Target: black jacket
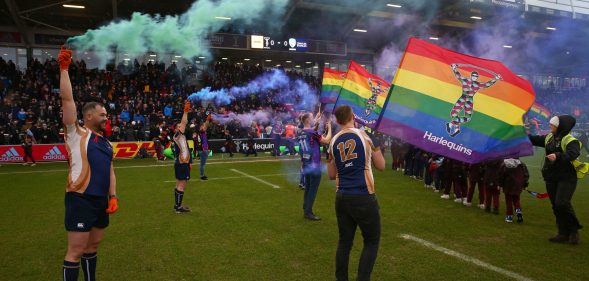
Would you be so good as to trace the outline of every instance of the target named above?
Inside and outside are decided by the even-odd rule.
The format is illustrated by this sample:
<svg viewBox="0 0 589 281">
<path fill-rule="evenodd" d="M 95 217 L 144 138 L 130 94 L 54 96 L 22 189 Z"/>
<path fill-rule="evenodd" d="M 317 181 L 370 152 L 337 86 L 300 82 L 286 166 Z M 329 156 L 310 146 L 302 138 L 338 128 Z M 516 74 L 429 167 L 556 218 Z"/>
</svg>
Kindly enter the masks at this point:
<svg viewBox="0 0 589 281">
<path fill-rule="evenodd" d="M 579 141 L 573 141 L 566 146 L 566 151 L 563 151 L 561 147 L 561 141 L 563 137 L 570 133 L 577 121 L 572 116 L 566 115 L 561 115 L 559 118 L 559 125 L 556 133 L 546 145 L 545 143 L 546 135 L 542 136 L 529 136 L 530 140 L 534 146 L 545 147 L 546 155 L 552 154 L 552 153 L 556 154 L 556 160 L 552 162 L 546 159 L 545 158 L 542 173 L 545 181 L 577 181 L 576 171 L 570 162 L 578 158 L 580 154 L 580 150 L 581 146 Z"/>
</svg>

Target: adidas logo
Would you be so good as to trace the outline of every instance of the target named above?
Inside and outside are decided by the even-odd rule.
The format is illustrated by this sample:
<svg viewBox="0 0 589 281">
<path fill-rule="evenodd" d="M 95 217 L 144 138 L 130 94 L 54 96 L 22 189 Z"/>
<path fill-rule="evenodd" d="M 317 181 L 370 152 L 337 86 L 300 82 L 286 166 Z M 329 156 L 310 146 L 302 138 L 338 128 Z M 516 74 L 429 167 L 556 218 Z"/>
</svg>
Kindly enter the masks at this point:
<svg viewBox="0 0 589 281">
<path fill-rule="evenodd" d="M 43 158 L 45 160 L 66 160 L 66 156 L 61 152 L 57 146 L 53 146 L 53 148 L 44 155 Z"/>
<path fill-rule="evenodd" d="M 10 149 L 0 156 L 0 161 L 8 161 L 6 162 L 13 161 L 23 161 L 23 157 L 18 153 L 14 147 L 11 147 Z"/>
</svg>

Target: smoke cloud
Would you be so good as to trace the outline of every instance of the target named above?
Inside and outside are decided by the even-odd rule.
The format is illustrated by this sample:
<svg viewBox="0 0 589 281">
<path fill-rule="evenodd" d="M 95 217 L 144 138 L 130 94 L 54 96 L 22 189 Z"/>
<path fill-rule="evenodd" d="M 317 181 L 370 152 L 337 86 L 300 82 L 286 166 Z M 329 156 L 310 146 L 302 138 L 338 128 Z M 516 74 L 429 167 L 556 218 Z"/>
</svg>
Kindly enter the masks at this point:
<svg viewBox="0 0 589 281">
<path fill-rule="evenodd" d="M 223 0 L 219 1 L 207 0 L 200 0 L 192 4 L 188 11 L 181 15 L 167 16 L 142 14 L 138 12 L 133 13 L 129 20 L 119 20 L 93 30 L 89 30 L 85 34 L 68 39 L 67 44 L 77 51 L 92 51 L 98 54 L 104 66 L 113 56 L 113 47 L 119 52 L 126 52 L 132 59 L 151 51 L 170 53 L 189 58 L 197 56 L 206 56 L 210 54 L 206 35 L 213 33 L 230 24 L 238 24 L 248 25 L 253 24 L 263 15 L 265 22 L 271 23 L 280 21 L 272 20 L 284 13 L 288 0 Z M 217 18 L 218 17 L 232 18 L 230 21 Z"/>
</svg>

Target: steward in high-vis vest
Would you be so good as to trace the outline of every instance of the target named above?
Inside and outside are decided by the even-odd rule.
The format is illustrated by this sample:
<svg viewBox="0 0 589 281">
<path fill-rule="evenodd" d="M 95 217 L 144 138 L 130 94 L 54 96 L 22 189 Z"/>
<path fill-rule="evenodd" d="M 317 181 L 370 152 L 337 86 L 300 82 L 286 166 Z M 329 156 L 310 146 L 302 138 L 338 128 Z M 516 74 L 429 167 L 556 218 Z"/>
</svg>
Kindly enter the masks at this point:
<svg viewBox="0 0 589 281">
<path fill-rule="evenodd" d="M 579 239 L 578 230 L 582 228 L 575 214 L 571 201 L 577 185 L 577 179 L 582 177 L 582 171 L 587 165 L 576 160 L 580 155 L 581 143 L 570 134 L 577 121 L 572 116 L 566 115 L 554 116 L 550 121 L 550 125 L 551 133 L 543 136 L 529 136 L 530 140 L 534 146 L 545 147 L 546 157 L 542 170 L 542 174 L 546 184 L 546 188 L 549 195 L 558 228 L 558 235 L 549 239 L 550 242 L 559 243 L 579 244 Z M 578 165 L 579 173 L 578 173 L 574 165 Z"/>
</svg>

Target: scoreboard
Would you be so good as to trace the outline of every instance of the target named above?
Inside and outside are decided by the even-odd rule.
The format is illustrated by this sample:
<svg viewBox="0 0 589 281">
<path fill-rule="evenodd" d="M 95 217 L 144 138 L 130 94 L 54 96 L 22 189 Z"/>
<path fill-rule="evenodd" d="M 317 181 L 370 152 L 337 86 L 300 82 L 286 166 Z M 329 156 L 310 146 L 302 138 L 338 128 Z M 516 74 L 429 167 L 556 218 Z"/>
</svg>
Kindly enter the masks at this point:
<svg viewBox="0 0 589 281">
<path fill-rule="evenodd" d="M 340 42 L 322 40 L 315 40 L 293 37 L 282 37 L 258 35 L 250 35 L 250 48 L 252 49 L 276 51 L 295 52 L 315 54 L 322 54 L 343 56 L 347 56 L 347 44 Z"/>
</svg>

